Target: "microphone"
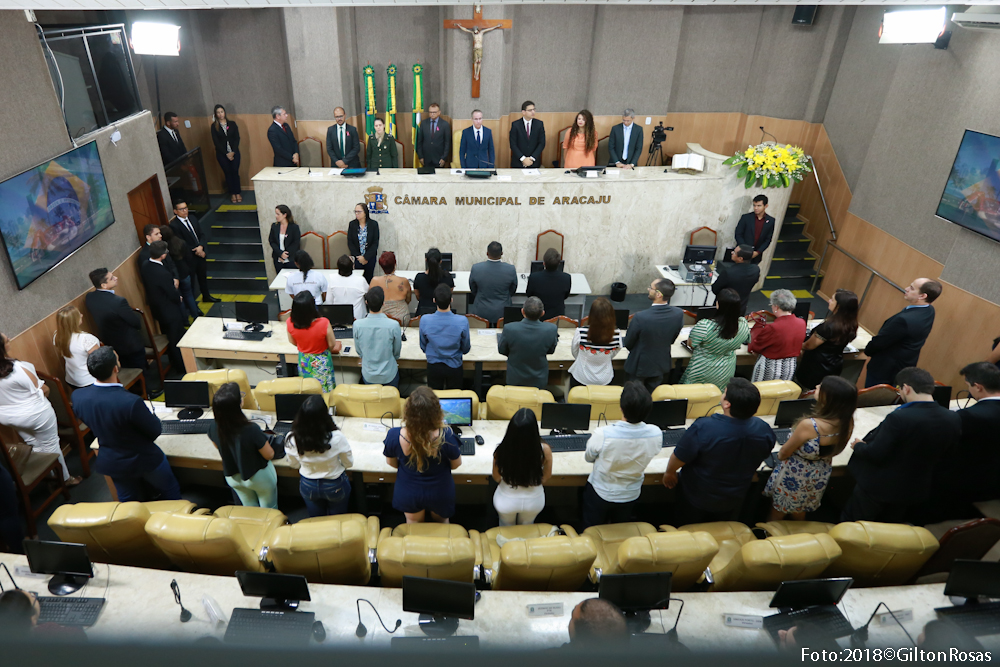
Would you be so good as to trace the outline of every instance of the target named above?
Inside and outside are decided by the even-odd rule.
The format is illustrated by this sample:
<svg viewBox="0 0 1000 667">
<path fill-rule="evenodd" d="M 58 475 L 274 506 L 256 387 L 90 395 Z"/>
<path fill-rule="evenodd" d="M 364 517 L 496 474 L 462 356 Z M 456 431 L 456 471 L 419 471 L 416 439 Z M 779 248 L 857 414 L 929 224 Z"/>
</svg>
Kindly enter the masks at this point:
<svg viewBox="0 0 1000 667">
<path fill-rule="evenodd" d="M 777 139 L 773 134 L 769 133 L 764 130 L 764 126 L 759 126 L 759 130 L 760 128 L 762 130 L 762 134 L 761 143 L 763 143 L 765 134 L 770 136 L 774 139 L 775 143 L 779 143 Z"/>
<path fill-rule="evenodd" d="M 295 167 L 285 172 L 279 172 L 278 175 L 284 175 L 301 168 L 301 166 L 297 167 Z"/>
<path fill-rule="evenodd" d="M 899 626 L 913 645 L 917 646 L 912 637 L 893 612 L 884 602 L 879 602 L 866 623 L 861 627 L 855 630 L 850 637 L 850 643 L 852 648 L 865 648 L 869 635 L 868 628 L 880 608 L 883 606 L 893 619 Z"/>
<path fill-rule="evenodd" d="M 375 612 L 380 624 L 389 634 L 393 634 L 398 630 L 402 623 L 401 619 L 397 619 L 394 627 L 391 631 L 386 627 L 374 605 L 369 600 L 361 598 L 356 600 L 356 604 L 358 616 L 358 624 L 355 633 L 356 637 L 363 638 L 367 635 L 367 627 L 362 623 L 360 615 L 360 602 L 363 601 L 370 605 L 374 612 Z"/>
<path fill-rule="evenodd" d="M 7 573 L 7 575 L 16 590 L 21 590 L 19 586 L 18 586 L 6 564 L 7 563 L 0 563 L 0 567 L 2 567 Z M 2 584 L 0 584 L 0 590 L 2 590 Z"/>
<path fill-rule="evenodd" d="M 393 422 L 392 411 L 385 411 L 380 417 L 380 424 L 384 427 L 388 429 L 386 430 L 393 428 L 392 424 Z M 390 415 L 390 424 L 387 428 L 383 420 L 386 415 Z"/>
<path fill-rule="evenodd" d="M 170 585 L 177 603 L 181 607 L 180 620 L 183 624 L 191 620 L 192 616 L 191 612 L 189 610 L 185 609 L 181 601 L 179 586 L 175 578 Z"/>
</svg>

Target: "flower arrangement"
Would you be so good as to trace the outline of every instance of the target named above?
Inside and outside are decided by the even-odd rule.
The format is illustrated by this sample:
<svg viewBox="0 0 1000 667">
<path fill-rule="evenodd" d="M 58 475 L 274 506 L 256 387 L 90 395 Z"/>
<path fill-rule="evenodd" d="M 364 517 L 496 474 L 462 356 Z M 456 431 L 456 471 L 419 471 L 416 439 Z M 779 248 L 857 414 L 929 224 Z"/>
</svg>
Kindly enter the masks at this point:
<svg viewBox="0 0 1000 667">
<path fill-rule="evenodd" d="M 806 173 L 813 171 L 809 165 L 809 159 L 801 148 L 789 145 L 782 146 L 763 143 L 755 146 L 749 146 L 745 151 L 738 153 L 724 161 L 723 165 L 738 166 L 737 177 L 744 179 L 746 188 L 756 187 L 787 187 L 794 182 L 800 182 Z"/>
</svg>

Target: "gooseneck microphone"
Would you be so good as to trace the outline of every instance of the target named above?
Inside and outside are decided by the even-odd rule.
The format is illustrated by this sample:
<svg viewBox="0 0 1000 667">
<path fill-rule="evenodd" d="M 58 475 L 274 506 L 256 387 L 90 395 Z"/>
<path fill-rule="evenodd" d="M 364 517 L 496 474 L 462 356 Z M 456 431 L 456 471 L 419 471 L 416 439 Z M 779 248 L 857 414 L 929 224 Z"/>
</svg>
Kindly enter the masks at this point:
<svg viewBox="0 0 1000 667">
<path fill-rule="evenodd" d="M 868 628 L 880 608 L 884 607 L 886 611 L 901 628 L 913 646 L 918 646 L 912 637 L 896 616 L 894 612 L 883 602 L 879 602 L 866 623 L 854 631 L 850 637 L 850 643 L 852 648 L 865 648 L 869 635 Z"/>
<path fill-rule="evenodd" d="M 386 627 L 374 605 L 368 599 L 357 599 L 356 602 L 358 617 L 358 623 L 355 634 L 359 638 L 364 638 L 367 634 L 367 627 L 362 623 L 360 615 L 360 602 L 364 601 L 369 605 L 376 614 L 380 624 L 389 634 L 393 634 L 398 630 L 402 623 L 401 619 L 397 619 L 394 627 L 391 631 Z"/>
<path fill-rule="evenodd" d="M 769 133 L 764 130 L 764 126 L 758 126 L 760 127 L 758 128 L 762 130 L 762 134 L 761 143 L 765 142 L 764 141 L 764 136 L 766 135 L 771 136 L 774 140 L 777 145 L 778 141 L 777 139 L 773 134 Z"/>
</svg>

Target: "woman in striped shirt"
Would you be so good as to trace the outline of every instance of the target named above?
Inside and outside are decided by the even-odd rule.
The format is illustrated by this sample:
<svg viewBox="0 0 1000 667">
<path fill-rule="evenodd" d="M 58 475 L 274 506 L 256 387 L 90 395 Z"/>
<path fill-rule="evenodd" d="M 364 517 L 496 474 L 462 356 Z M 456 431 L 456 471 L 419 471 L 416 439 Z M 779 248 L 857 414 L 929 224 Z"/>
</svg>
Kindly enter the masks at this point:
<svg viewBox="0 0 1000 667">
<path fill-rule="evenodd" d="M 588 320 L 588 326 L 577 329 L 570 347 L 575 360 L 569 371 L 571 378 L 571 387 L 585 385 L 607 385 L 611 383 L 614 373 L 611 360 L 622 350 L 622 337 L 615 327 L 616 320 L 613 304 L 607 299 L 601 296 L 592 303 Z"/>
</svg>

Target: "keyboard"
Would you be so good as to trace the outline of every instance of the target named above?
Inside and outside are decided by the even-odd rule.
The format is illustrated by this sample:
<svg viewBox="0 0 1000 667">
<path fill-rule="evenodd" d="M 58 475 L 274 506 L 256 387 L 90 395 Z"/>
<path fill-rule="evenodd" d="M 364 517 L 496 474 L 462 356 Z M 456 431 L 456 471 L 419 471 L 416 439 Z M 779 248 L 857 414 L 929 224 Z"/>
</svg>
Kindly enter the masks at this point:
<svg viewBox="0 0 1000 667">
<path fill-rule="evenodd" d="M 293 422 L 281 422 L 276 422 L 272 429 L 274 433 L 284 436 L 287 436 L 290 432 L 292 428 Z"/>
<path fill-rule="evenodd" d="M 105 603 L 105 598 L 59 597 L 38 596 L 38 600 L 40 607 L 39 623 L 54 623 L 70 626 L 90 626 L 95 623 Z"/>
<path fill-rule="evenodd" d="M 210 426 L 214 420 L 210 419 L 198 419 L 196 420 L 165 420 L 161 422 L 163 435 L 196 434 L 207 434 Z"/>
<path fill-rule="evenodd" d="M 676 447 L 685 433 L 686 433 L 686 429 L 672 429 L 663 431 L 663 440 L 662 447 Z"/>
<path fill-rule="evenodd" d="M 788 441 L 790 437 L 792 432 L 792 428 L 774 428 L 773 431 L 776 437 L 778 445 L 784 445 Z"/>
<path fill-rule="evenodd" d="M 770 633 L 775 642 L 779 643 L 778 630 L 786 630 L 803 622 L 807 622 L 831 638 L 837 638 L 850 635 L 854 630 L 849 621 L 836 606 L 829 605 L 811 607 L 790 612 L 785 612 L 769 616 L 763 618 L 763 628 Z"/>
<path fill-rule="evenodd" d="M 230 330 L 223 333 L 223 339 L 243 340 L 261 342 L 268 336 L 270 332 L 260 332 L 234 331 Z"/>
<path fill-rule="evenodd" d="M 568 452 L 585 451 L 591 434 L 586 433 L 584 434 L 550 435 L 542 437 L 542 440 L 548 444 L 553 452 Z"/>
<path fill-rule="evenodd" d="M 460 449 L 461 455 L 466 456 L 471 456 L 476 454 L 476 446 L 474 438 L 464 438 L 459 438 L 461 444 Z"/>
<path fill-rule="evenodd" d="M 973 636 L 980 636 L 996 634 L 1000 634 L 1000 602 L 994 603 L 972 604 L 951 607 L 935 608 L 936 613 L 952 621 L 961 628 Z"/>
<path fill-rule="evenodd" d="M 353 329 L 334 328 L 333 331 L 336 339 L 340 340 L 345 339 L 353 339 Z"/>
<path fill-rule="evenodd" d="M 479 636 L 460 636 L 453 635 L 442 637 L 419 636 L 411 637 L 391 637 L 391 648 L 397 650 L 423 652 L 428 651 L 436 652 L 443 650 L 479 650 Z"/>
<path fill-rule="evenodd" d="M 265 645 L 275 644 L 284 645 L 305 645 L 309 643 L 316 614 L 312 612 L 284 611 L 269 611 L 257 609 L 235 608 L 229 621 L 224 638 L 226 643 Z"/>
</svg>

